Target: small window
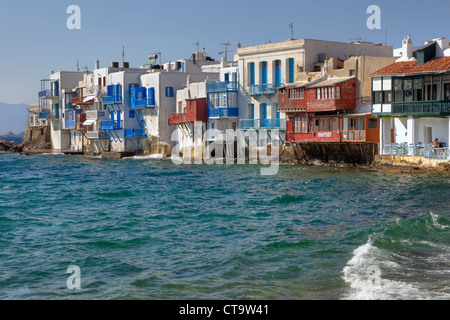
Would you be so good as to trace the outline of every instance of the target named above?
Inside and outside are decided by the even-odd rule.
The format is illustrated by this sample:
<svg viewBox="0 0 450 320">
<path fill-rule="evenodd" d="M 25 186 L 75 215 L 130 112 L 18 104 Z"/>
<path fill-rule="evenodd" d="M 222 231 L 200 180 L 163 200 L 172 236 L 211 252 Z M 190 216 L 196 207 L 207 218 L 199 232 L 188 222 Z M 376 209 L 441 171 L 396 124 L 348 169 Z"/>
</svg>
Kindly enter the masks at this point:
<svg viewBox="0 0 450 320">
<path fill-rule="evenodd" d="M 378 121 L 377 119 L 369 118 L 368 121 L 368 129 L 378 129 Z"/>
<path fill-rule="evenodd" d="M 130 110 L 129 113 L 129 118 L 135 118 L 135 111 L 134 110 Z"/>
<path fill-rule="evenodd" d="M 174 93 L 173 87 L 166 87 L 166 97 L 173 97 L 173 91 Z"/>
</svg>

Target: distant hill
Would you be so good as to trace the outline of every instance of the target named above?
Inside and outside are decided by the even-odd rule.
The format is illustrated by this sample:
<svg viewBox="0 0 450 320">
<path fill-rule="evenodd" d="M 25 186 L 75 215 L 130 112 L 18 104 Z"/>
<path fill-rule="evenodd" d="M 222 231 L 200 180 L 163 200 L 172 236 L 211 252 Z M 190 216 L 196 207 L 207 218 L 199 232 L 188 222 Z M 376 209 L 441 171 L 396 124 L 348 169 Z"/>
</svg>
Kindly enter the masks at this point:
<svg viewBox="0 0 450 320">
<path fill-rule="evenodd" d="M 26 130 L 28 119 L 28 112 L 27 110 L 29 106 L 25 104 L 6 104 L 0 102 L 0 135 L 5 135 L 9 132 L 22 132 Z"/>
<path fill-rule="evenodd" d="M 0 140 L 8 141 L 13 142 L 17 144 L 21 144 L 25 135 L 25 132 L 24 132 L 17 134 L 17 135 L 10 131 L 4 135 L 0 135 Z"/>
</svg>

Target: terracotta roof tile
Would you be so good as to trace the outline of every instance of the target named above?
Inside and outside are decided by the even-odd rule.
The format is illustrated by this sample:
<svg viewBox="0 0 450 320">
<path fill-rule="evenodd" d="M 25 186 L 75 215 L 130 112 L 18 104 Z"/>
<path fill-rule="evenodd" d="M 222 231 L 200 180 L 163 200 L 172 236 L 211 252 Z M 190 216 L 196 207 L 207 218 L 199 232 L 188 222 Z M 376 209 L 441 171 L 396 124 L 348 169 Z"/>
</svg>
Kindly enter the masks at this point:
<svg viewBox="0 0 450 320">
<path fill-rule="evenodd" d="M 396 62 L 373 73 L 370 76 L 397 75 L 408 75 L 428 73 L 436 73 L 441 72 L 450 71 L 450 57 L 438 57 L 440 58 L 435 58 L 422 65 L 417 65 L 417 61 Z"/>
</svg>

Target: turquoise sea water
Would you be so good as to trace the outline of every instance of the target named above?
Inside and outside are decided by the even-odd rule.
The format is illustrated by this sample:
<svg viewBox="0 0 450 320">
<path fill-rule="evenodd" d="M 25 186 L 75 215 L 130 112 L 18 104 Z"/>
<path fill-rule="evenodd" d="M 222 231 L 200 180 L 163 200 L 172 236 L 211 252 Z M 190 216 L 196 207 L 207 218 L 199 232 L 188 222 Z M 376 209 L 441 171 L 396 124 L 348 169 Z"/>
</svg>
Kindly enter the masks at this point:
<svg viewBox="0 0 450 320">
<path fill-rule="evenodd" d="M 386 299 L 450 299 L 450 174 L 403 175 L 373 171 L 360 168 L 330 168 L 318 166 L 281 166 L 277 176 L 260 176 L 260 167 L 250 165 L 232 166 L 208 165 L 176 166 L 169 160 L 140 157 L 112 161 L 77 156 L 47 155 L 28 157 L 10 154 L 0 154 L 0 299 Z M 81 271 L 81 290 L 69 290 L 66 285 L 69 265 L 77 265 Z"/>
</svg>

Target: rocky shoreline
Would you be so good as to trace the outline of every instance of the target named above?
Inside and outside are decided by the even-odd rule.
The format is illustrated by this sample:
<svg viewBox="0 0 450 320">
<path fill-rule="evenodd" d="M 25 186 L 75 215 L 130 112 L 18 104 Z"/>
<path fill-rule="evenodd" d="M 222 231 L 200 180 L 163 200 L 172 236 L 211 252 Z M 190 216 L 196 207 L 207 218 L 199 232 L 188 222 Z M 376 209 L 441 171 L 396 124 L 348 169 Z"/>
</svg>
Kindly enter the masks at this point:
<svg viewBox="0 0 450 320">
<path fill-rule="evenodd" d="M 23 151 L 23 145 L 21 144 L 17 144 L 13 142 L 2 140 L 0 140 L 0 152 L 20 153 L 24 152 Z"/>
</svg>

